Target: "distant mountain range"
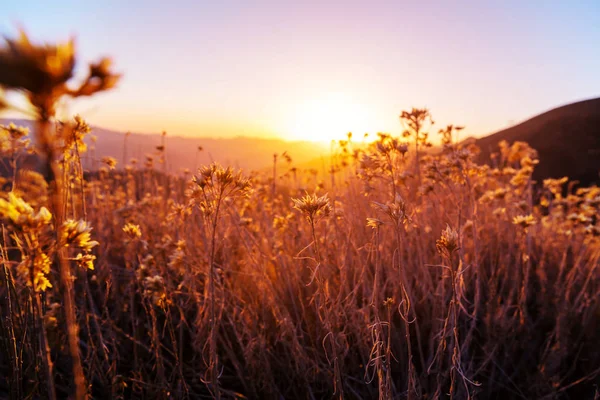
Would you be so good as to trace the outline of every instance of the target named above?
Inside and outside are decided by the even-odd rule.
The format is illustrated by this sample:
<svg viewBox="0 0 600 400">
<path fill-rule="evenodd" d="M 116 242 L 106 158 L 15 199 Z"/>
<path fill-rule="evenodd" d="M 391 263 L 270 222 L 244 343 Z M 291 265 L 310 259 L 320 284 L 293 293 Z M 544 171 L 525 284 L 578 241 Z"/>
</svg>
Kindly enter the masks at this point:
<svg viewBox="0 0 600 400">
<path fill-rule="evenodd" d="M 498 143 L 504 139 L 508 142 L 521 141 L 527 142 L 530 146 L 538 151 L 539 162 L 532 177 L 538 181 L 548 177 L 558 178 L 566 176 L 573 180 L 577 180 L 584 185 L 600 182 L 600 97 L 574 103 L 553 109 L 536 116 L 512 127 L 479 139 L 475 142 L 481 149 L 481 160 L 485 162 L 489 161 L 491 153 L 498 151 Z"/>
<path fill-rule="evenodd" d="M 534 179 L 541 180 L 545 178 L 566 176 L 583 184 L 600 183 L 600 97 L 567 105 L 550 110 L 512 127 L 475 140 L 481 150 L 480 161 L 489 163 L 491 154 L 498 151 L 498 143 L 503 140 L 510 142 L 524 141 L 538 151 L 540 162 L 534 173 Z M 296 166 L 321 164 L 314 162 L 328 155 L 329 149 L 321 144 L 310 142 L 290 142 L 282 140 L 240 137 L 225 139 L 166 136 L 166 153 L 168 171 L 176 173 L 186 168 L 192 171 L 197 167 L 215 160 L 224 165 L 236 166 L 249 170 L 270 167 L 273 161 L 273 154 L 281 154 L 287 151 Z M 125 158 L 136 158 L 143 164 L 146 154 L 155 154 L 162 141 L 161 135 L 132 133 L 127 139 L 127 151 L 124 147 L 125 133 L 96 127 L 92 127 L 92 134 L 98 138 L 94 144 L 88 136 L 88 145 L 96 148 L 83 159 L 85 169 L 93 169 L 99 165 L 91 159 L 98 160 L 105 156 L 114 156 L 122 167 Z M 32 127 L 32 121 L 21 119 L 0 119 L 0 124 L 14 123 L 21 126 Z M 200 145 L 203 151 L 197 150 Z"/>
<path fill-rule="evenodd" d="M 283 140 L 241 137 L 220 139 L 216 138 L 190 137 L 171 136 L 167 135 L 165 140 L 167 169 L 173 173 L 177 173 L 184 169 L 194 170 L 201 165 L 216 161 L 226 166 L 233 166 L 249 170 L 261 169 L 272 165 L 274 153 L 280 155 L 285 152 L 289 154 L 296 165 L 302 165 L 317 159 L 323 154 L 329 153 L 327 147 L 317 143 L 302 141 L 291 142 Z M 93 163 L 92 159 L 99 160 L 106 155 L 116 158 L 118 162 L 118 167 L 123 167 L 124 159 L 128 163 L 133 157 L 143 164 L 147 155 L 154 155 L 154 159 L 158 160 L 157 146 L 161 146 L 162 138 L 160 134 L 151 134 L 131 133 L 125 142 L 125 133 L 93 126 L 91 134 L 97 138 L 94 144 L 89 134 L 85 140 L 91 150 L 81 158 L 85 169 L 92 169 L 99 165 L 97 161 Z M 0 124 L 6 125 L 11 122 L 19 126 L 28 127 L 33 133 L 33 121 L 24 119 L 0 119 Z M 155 162 L 157 170 L 163 168 Z"/>
</svg>

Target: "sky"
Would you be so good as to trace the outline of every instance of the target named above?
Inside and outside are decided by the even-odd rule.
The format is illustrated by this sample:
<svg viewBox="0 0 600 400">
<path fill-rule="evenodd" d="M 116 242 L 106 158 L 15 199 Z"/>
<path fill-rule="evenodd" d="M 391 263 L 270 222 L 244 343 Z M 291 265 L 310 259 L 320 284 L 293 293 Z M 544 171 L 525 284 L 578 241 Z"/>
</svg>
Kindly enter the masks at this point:
<svg viewBox="0 0 600 400">
<path fill-rule="evenodd" d="M 23 27 L 35 42 L 62 42 L 75 35 L 80 60 L 78 76 L 84 73 L 86 63 L 108 55 L 123 78 L 117 89 L 92 98 L 67 104 L 66 113 L 79 113 L 89 122 L 106 128 L 137 132 L 167 132 L 172 135 L 225 137 L 238 136 L 277 137 L 287 139 L 331 140 L 351 131 L 356 135 L 380 132 L 400 133 L 399 113 L 412 107 L 428 107 L 439 127 L 452 123 L 466 126 L 463 135 L 481 136 L 505 128 L 554 107 L 600 95 L 600 1 L 473 1 L 271 1 L 115 0 L 93 1 L 69 0 L 0 0 L 0 34 L 12 37 Z"/>
</svg>

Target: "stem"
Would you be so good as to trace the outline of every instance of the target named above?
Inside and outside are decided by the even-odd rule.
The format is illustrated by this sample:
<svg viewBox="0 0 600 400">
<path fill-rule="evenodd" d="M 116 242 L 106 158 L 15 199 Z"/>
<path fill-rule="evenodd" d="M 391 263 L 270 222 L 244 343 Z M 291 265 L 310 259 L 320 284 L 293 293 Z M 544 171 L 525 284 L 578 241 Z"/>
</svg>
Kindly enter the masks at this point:
<svg viewBox="0 0 600 400">
<path fill-rule="evenodd" d="M 344 398 L 343 383 L 341 377 L 341 371 L 339 366 L 338 355 L 335 337 L 331 323 L 329 313 L 326 307 L 328 298 L 325 298 L 325 301 L 323 305 L 323 309 L 326 314 L 324 317 L 325 321 L 325 326 L 328 333 L 326 334 L 330 337 L 334 358 L 334 384 L 340 400 Z M 310 221 L 312 235 L 315 246 L 315 250 L 318 264 L 317 268 L 320 268 L 321 258 L 319 244 L 316 235 L 314 220 L 311 216 Z M 315 303 L 317 310 L 317 315 L 319 314 L 319 310 L 321 307 L 320 301 L 318 299 L 319 295 L 318 294 Z M 318 284 L 322 283 L 318 276 L 318 271 L 315 271 L 315 276 Z"/>
<path fill-rule="evenodd" d="M 57 253 L 64 306 L 69 348 L 72 361 L 73 376 L 76 390 L 76 394 L 75 398 L 78 400 L 87 399 L 87 395 L 86 382 L 83 370 L 79 348 L 79 344 L 78 329 L 72 293 L 72 285 L 70 267 L 68 260 L 64 256 L 63 249 L 59 249 Z M 43 118 L 38 121 L 37 132 L 38 138 L 46 155 L 46 166 L 49 177 L 49 181 L 54 184 L 54 192 L 51 197 L 52 201 L 51 207 L 55 218 L 57 239 L 60 239 L 59 228 L 63 221 L 63 216 L 62 199 L 63 193 L 61 184 L 58 180 L 60 173 L 58 165 L 55 161 L 55 154 L 49 130 L 49 119 Z"/>
<path fill-rule="evenodd" d="M 44 372 L 46 379 L 46 390 L 48 391 L 47 396 L 49 400 L 56 400 L 56 395 L 53 377 L 53 364 L 51 359 L 51 355 L 47 340 L 47 338 L 42 310 L 42 306 L 40 298 L 42 294 L 38 293 L 32 293 L 35 300 L 34 304 L 36 311 L 37 323 L 39 330 L 40 351 L 42 352 L 42 361 Z"/>
<path fill-rule="evenodd" d="M 17 344 L 14 327 L 14 313 L 12 305 L 12 299 L 10 287 L 12 286 L 12 278 L 6 264 L 6 261 L 2 262 L 4 279 L 6 285 L 7 291 L 6 295 L 8 312 L 6 319 L 6 327 L 10 344 L 8 347 L 8 352 L 12 365 L 10 378 L 10 399 L 19 399 L 22 397 L 21 390 L 21 370 L 19 358 L 19 354 L 17 350 Z M 7 260 L 7 258 L 3 248 L 1 248 L 4 260 Z"/>
<path fill-rule="evenodd" d="M 218 219 L 223 191 L 221 188 L 217 201 L 217 205 L 212 223 L 212 232 L 210 258 L 209 282 L 210 304 L 211 333 L 210 338 L 210 355 L 211 377 L 211 382 L 214 391 L 213 394 L 216 399 L 220 399 L 220 391 L 218 379 L 218 364 L 217 341 L 218 325 L 216 320 L 215 305 L 215 283 L 214 281 L 215 265 L 214 261 L 215 257 L 216 237 L 217 235 Z"/>
<path fill-rule="evenodd" d="M 404 314 L 402 317 L 405 327 L 405 334 L 407 345 L 408 372 L 407 387 L 407 397 L 409 400 L 414 398 L 413 388 L 414 386 L 413 380 L 414 370 L 412 360 L 412 347 L 410 331 L 410 315 L 409 317 L 412 302 L 410 294 L 406 291 L 407 281 L 405 271 L 399 264 L 399 268 L 401 272 L 400 276 L 401 282 L 400 287 L 402 292 L 402 296 L 404 304 Z M 397 225 L 395 228 L 397 245 L 399 251 L 401 247 L 400 229 Z"/>
<path fill-rule="evenodd" d="M 276 170 L 277 158 L 277 154 L 274 154 L 273 157 L 273 173 L 272 180 L 273 178 L 272 185 L 272 199 L 274 202 L 276 190 Z"/>
</svg>

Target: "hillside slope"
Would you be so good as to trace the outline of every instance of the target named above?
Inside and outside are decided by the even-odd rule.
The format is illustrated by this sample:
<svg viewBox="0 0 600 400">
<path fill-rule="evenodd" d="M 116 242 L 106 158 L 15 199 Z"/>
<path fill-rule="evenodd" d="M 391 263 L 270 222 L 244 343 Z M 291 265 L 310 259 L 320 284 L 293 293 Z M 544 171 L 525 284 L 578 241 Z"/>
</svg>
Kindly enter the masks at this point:
<svg viewBox="0 0 600 400">
<path fill-rule="evenodd" d="M 192 170 L 201 165 L 216 161 L 224 165 L 229 165 L 243 168 L 249 170 L 254 170 L 272 166 L 274 153 L 281 154 L 287 151 L 293 159 L 296 164 L 306 163 L 315 159 L 328 152 L 328 148 L 320 144 L 303 141 L 288 142 L 284 140 L 242 137 L 228 138 L 223 139 L 206 137 L 181 137 L 168 134 L 166 138 L 167 165 L 170 173 L 177 173 L 186 168 Z M 161 146 L 162 138 L 160 134 L 152 134 L 132 133 L 127 140 L 127 149 L 125 150 L 125 133 L 92 126 L 92 134 L 98 139 L 93 144 L 90 135 L 86 139 L 88 146 L 96 148 L 84 155 L 82 160 L 85 168 L 91 170 L 96 169 L 99 165 L 98 160 L 105 156 L 111 156 L 117 159 L 119 169 L 123 166 L 124 158 L 127 162 L 132 158 L 136 158 L 143 164 L 146 155 L 157 155 L 157 146 Z M 32 133 L 33 121 L 22 119 L 0 119 L 0 124 L 5 125 L 12 122 L 19 126 L 29 127 Z M 162 166 L 156 165 L 157 170 Z M 199 145 L 203 150 L 199 152 Z"/>
<path fill-rule="evenodd" d="M 540 162 L 534 174 L 534 179 L 539 180 L 549 177 L 557 177 L 567 176 L 584 184 L 598 183 L 600 167 L 600 98 L 577 102 L 557 108 L 541 114 L 512 127 L 479 139 L 476 142 L 482 151 L 481 160 L 487 163 L 490 159 L 490 154 L 497 151 L 499 142 L 505 140 L 511 143 L 515 141 L 524 141 L 538 151 Z"/>
</svg>

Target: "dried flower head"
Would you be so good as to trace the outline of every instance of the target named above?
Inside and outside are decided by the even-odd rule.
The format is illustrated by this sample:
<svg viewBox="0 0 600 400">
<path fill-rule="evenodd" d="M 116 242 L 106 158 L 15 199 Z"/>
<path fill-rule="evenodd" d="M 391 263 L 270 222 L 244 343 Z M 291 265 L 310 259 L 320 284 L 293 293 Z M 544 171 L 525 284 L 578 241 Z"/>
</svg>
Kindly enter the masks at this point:
<svg viewBox="0 0 600 400">
<path fill-rule="evenodd" d="M 372 202 L 372 207 L 382 212 L 388 216 L 395 224 L 405 224 L 410 220 L 406 210 L 406 204 L 404 200 L 400 194 L 396 194 L 394 202 L 389 202 L 385 204 L 377 202 Z"/>
<path fill-rule="evenodd" d="M 113 157 L 105 156 L 106 157 L 102 157 L 102 163 L 106 164 L 111 170 L 115 169 L 115 168 L 117 164 L 117 160 Z"/>
<path fill-rule="evenodd" d="M 6 45 L 0 49 L 0 86 L 12 90 L 24 91 L 29 101 L 38 113 L 39 118 L 46 120 L 55 115 L 55 108 L 58 101 L 64 95 L 75 97 L 92 95 L 98 92 L 113 88 L 121 76 L 110 72 L 111 60 L 106 58 L 94 64 L 90 64 L 88 77 L 76 89 L 68 88 L 68 81 L 73 77 L 76 61 L 74 39 L 64 43 L 55 45 L 43 44 L 33 44 L 22 30 L 17 39 L 6 39 Z"/>
<path fill-rule="evenodd" d="M 512 222 L 516 225 L 520 226 L 524 229 L 526 229 L 530 227 L 531 226 L 536 224 L 536 221 L 533 215 L 529 214 L 527 215 L 519 215 L 514 217 Z"/>
<path fill-rule="evenodd" d="M 224 168 L 217 163 L 213 163 L 208 166 L 204 166 L 198 170 L 198 174 L 192 177 L 191 187 L 187 194 L 190 199 L 190 205 L 196 205 L 205 217 L 213 216 L 221 202 L 228 202 L 235 198 L 244 197 L 249 195 L 251 191 L 251 187 L 250 180 L 244 176 L 240 170 L 236 171 L 230 167 Z"/>
<path fill-rule="evenodd" d="M 311 223 L 320 217 L 327 217 L 331 212 L 331 206 L 329 200 L 328 195 L 319 196 L 315 193 L 311 195 L 307 193 L 302 198 L 298 199 L 296 198 L 292 198 L 292 202 L 294 203 L 294 208 L 302 212 Z"/>
<path fill-rule="evenodd" d="M 454 229 L 447 225 L 446 229 L 443 230 L 440 238 L 436 242 L 436 248 L 439 253 L 449 258 L 459 247 L 459 239 L 458 232 Z"/>
<path fill-rule="evenodd" d="M 73 75 L 75 64 L 75 48 L 73 39 L 64 44 L 52 45 L 33 45 L 22 30 L 17 40 L 6 39 L 6 47 L 0 49 L 0 85 L 14 89 L 22 89 L 34 94 L 49 93 L 57 87 L 66 83 Z"/>
<path fill-rule="evenodd" d="M 370 227 L 374 229 L 378 229 L 381 225 L 384 225 L 384 222 L 376 218 L 367 218 L 367 227 Z"/>
</svg>

